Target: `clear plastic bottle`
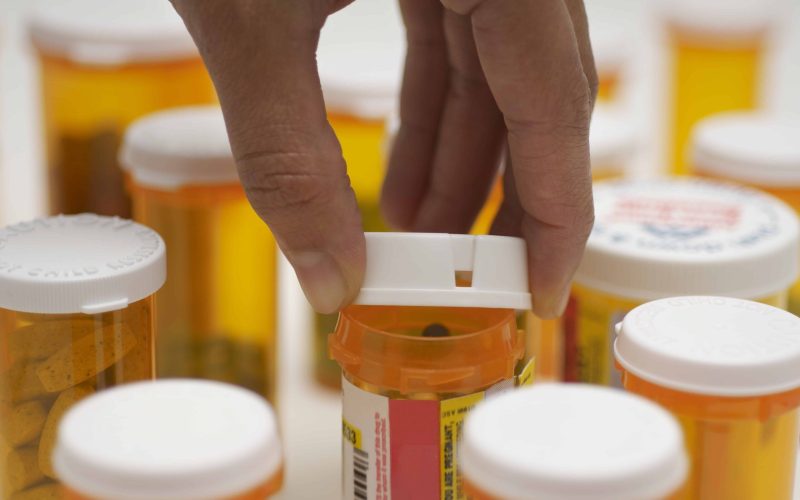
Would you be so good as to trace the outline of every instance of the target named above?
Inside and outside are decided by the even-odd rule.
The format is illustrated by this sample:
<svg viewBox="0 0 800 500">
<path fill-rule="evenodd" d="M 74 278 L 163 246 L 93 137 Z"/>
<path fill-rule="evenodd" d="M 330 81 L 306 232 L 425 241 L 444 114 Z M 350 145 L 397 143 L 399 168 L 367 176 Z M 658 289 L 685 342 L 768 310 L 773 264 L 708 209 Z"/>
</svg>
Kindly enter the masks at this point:
<svg viewBox="0 0 800 500">
<path fill-rule="evenodd" d="M 58 441 L 53 457 L 55 467 L 64 484 L 66 500 L 261 500 L 278 492 L 282 482 L 282 451 L 275 414 L 269 404 L 249 391 L 219 382 L 175 379 L 126 385 L 88 398 L 66 413 L 59 428 Z"/>
<path fill-rule="evenodd" d="M 479 404 L 466 419 L 459 453 L 465 488 L 472 500 L 528 499 L 545 500 L 663 500 L 676 498 L 686 480 L 688 465 L 680 424 L 666 410 L 642 398 L 613 389 L 579 384 L 538 384 L 532 387 L 497 396 Z"/>
<path fill-rule="evenodd" d="M 462 422 L 467 412 L 487 395 L 531 382 L 533 361 L 524 362 L 524 338 L 516 326 L 515 309 L 530 309 L 524 241 L 508 237 L 429 234 L 367 233 L 367 268 L 364 285 L 355 303 L 342 311 L 335 333 L 330 336 L 330 353 L 343 369 L 343 498 L 465 498 L 459 483 L 456 450 Z"/>
<path fill-rule="evenodd" d="M 562 322 L 564 349 L 564 378 L 568 380 L 620 386 L 620 381 L 613 367 L 613 327 L 629 310 L 647 301 L 676 295 L 695 294 L 720 295 L 754 300 L 785 308 L 789 288 L 798 276 L 799 229 L 796 213 L 778 199 L 750 188 L 715 181 L 687 178 L 606 181 L 595 185 L 594 194 L 596 220 L 581 263 L 575 275 L 570 300 Z"/>
<path fill-rule="evenodd" d="M 679 174 L 690 173 L 687 155 L 691 130 L 699 120 L 713 114 L 726 111 L 758 108 L 763 77 L 762 71 L 770 40 L 788 2 L 784 0 L 658 0 L 656 9 L 659 22 L 665 28 L 671 65 L 669 72 L 670 95 L 668 99 L 669 118 L 668 157 L 667 171 Z"/>
<path fill-rule="evenodd" d="M 2 405 L 0 416 L 0 472 L 3 498 L 45 498 L 59 490 L 51 459 L 58 423 L 66 410 L 83 398 L 112 386 L 153 378 L 153 348 L 154 294 L 165 280 L 165 250 L 163 241 L 153 230 L 124 219 L 85 214 L 76 216 L 57 216 L 8 226 L 0 230 L 0 398 Z"/>
<path fill-rule="evenodd" d="M 359 206 L 365 231 L 383 231 L 387 228 L 380 212 L 379 199 L 387 161 L 387 121 L 396 110 L 402 76 L 405 40 L 397 3 L 385 0 L 374 0 L 369 2 L 356 2 L 341 12 L 329 18 L 321 33 L 317 57 L 321 83 L 329 121 L 341 145 L 348 172 Z M 327 336 L 336 325 L 337 314 L 314 314 L 313 369 L 316 380 L 326 387 L 339 388 L 341 372 L 337 364 L 327 356 Z"/>
<path fill-rule="evenodd" d="M 130 216 L 130 202 L 125 192 L 122 172 L 117 163 L 117 151 L 124 128 L 131 122 L 142 115 L 169 107 L 215 102 L 215 92 L 197 51 L 180 18 L 169 3 L 158 0 L 76 0 L 67 2 L 43 2 L 32 13 L 29 30 L 38 55 L 41 78 L 44 139 L 47 155 L 50 198 L 49 209 L 52 214 L 91 212 L 107 215 Z"/>
<path fill-rule="evenodd" d="M 686 488 L 678 499 L 789 500 L 793 498 L 797 445 L 800 434 L 798 427 L 798 408 L 800 404 L 800 319 L 792 314 L 769 305 L 738 299 L 704 296 L 665 298 L 632 309 L 618 326 L 615 353 L 625 389 L 658 403 L 673 413 L 681 422 L 691 466 Z"/>
<path fill-rule="evenodd" d="M 199 377 L 237 384 L 261 394 L 274 403 L 277 317 L 277 251 L 274 239 L 268 228 L 251 207 L 239 182 L 221 111 L 218 107 L 186 107 L 151 114 L 134 123 L 126 133 L 120 160 L 129 174 L 135 219 L 157 230 L 163 237 L 170 250 L 167 256 L 170 274 L 164 287 L 156 296 L 158 308 L 157 377 Z"/>
<path fill-rule="evenodd" d="M 800 139 L 800 118 L 756 112 L 731 112 L 713 116 L 702 121 L 695 127 L 692 137 L 691 164 L 698 175 L 730 180 L 746 184 L 767 192 L 782 200 L 800 214 Z M 789 295 L 789 311 L 800 315 L 800 280 L 792 286 Z"/>
</svg>

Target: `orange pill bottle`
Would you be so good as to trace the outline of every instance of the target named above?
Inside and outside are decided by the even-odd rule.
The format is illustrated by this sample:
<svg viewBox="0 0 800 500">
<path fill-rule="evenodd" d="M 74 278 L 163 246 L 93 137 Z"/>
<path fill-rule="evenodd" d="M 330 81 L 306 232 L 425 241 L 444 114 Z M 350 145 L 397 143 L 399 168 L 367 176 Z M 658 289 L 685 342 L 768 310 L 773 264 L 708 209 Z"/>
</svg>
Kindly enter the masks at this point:
<svg viewBox="0 0 800 500">
<path fill-rule="evenodd" d="M 465 489 L 472 500 L 528 499 L 545 500 L 673 500 L 686 480 L 688 465 L 680 425 L 668 411 L 643 398 L 617 390 L 582 384 L 557 384 L 545 383 L 497 396 L 479 404 L 466 419 L 459 451 Z"/>
<path fill-rule="evenodd" d="M 91 212 L 107 215 L 130 216 L 130 202 L 124 189 L 123 175 L 117 163 L 117 152 L 124 128 L 135 119 L 147 113 L 170 107 L 214 102 L 216 98 L 210 78 L 182 21 L 169 3 L 158 0 L 76 0 L 67 2 L 43 2 L 32 12 L 29 29 L 38 57 L 41 79 L 44 143 L 46 148 L 49 189 L 49 210 L 52 214 Z"/>
<path fill-rule="evenodd" d="M 730 180 L 752 186 L 771 194 L 788 204 L 796 213 L 800 214 L 800 118 L 757 112 L 731 112 L 712 116 L 700 122 L 693 130 L 691 152 L 691 164 L 698 175 Z M 789 312 L 800 315 L 800 281 L 794 283 L 789 293 Z"/>
<path fill-rule="evenodd" d="M 68 412 L 61 423 L 53 459 L 56 470 L 63 481 L 65 500 L 262 500 L 278 492 L 282 482 L 282 451 L 275 414 L 267 402 L 251 392 L 235 386 L 212 381 L 176 379 L 132 384 L 87 398 Z"/>
<path fill-rule="evenodd" d="M 343 498 L 465 498 L 460 483 L 457 456 L 458 441 L 463 419 L 476 403 L 495 394 L 531 382 L 532 360 L 524 360 L 524 340 L 516 325 L 515 309 L 529 309 L 525 244 L 520 238 L 431 234 L 367 233 L 367 267 L 363 289 L 353 305 L 342 311 L 336 330 L 330 337 L 330 354 L 342 366 L 343 406 Z"/>
<path fill-rule="evenodd" d="M 800 401 L 800 319 L 792 314 L 769 305 L 739 299 L 705 296 L 688 296 L 657 300 L 638 307 L 630 312 L 618 326 L 615 353 L 625 389 L 659 403 L 678 418 L 682 426 L 691 466 L 687 486 L 678 499 L 788 500 L 793 498 L 797 447 L 800 431 L 798 424 Z"/>
</svg>

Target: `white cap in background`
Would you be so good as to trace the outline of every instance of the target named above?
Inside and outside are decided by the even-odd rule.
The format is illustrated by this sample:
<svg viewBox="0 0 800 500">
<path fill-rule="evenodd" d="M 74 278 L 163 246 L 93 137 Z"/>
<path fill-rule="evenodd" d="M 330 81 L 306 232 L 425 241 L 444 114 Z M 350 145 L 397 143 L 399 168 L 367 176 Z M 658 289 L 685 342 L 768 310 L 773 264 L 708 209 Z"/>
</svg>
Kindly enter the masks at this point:
<svg viewBox="0 0 800 500">
<path fill-rule="evenodd" d="M 620 180 L 597 183 L 594 188 L 595 223 L 582 260 L 574 278 L 575 283 L 621 297 L 641 301 L 686 294 L 730 296 L 751 299 L 761 299 L 784 291 L 797 279 L 800 247 L 797 216 L 787 205 L 773 197 L 755 190 L 728 183 L 691 179 L 662 178 L 649 180 Z"/>
<path fill-rule="evenodd" d="M 590 155 L 593 175 L 614 174 L 622 175 L 636 149 L 638 142 L 637 134 L 632 122 L 632 117 L 615 106 L 597 104 L 592 115 L 590 130 Z"/>
<path fill-rule="evenodd" d="M 275 414 L 267 402 L 250 391 L 218 382 L 193 380 L 164 380 L 128 384 L 100 392 L 82 401 L 67 412 L 60 424 L 53 462 L 58 476 L 71 490 L 96 498 L 123 500 L 212 500 L 237 496 L 264 485 L 282 471 L 282 453 Z"/>
<path fill-rule="evenodd" d="M 791 3 L 786 0 L 655 0 L 655 10 L 664 20 L 683 31 L 699 37 L 717 38 L 751 38 L 773 28 L 783 17 Z"/>
<path fill-rule="evenodd" d="M 156 232 L 142 225 L 128 220 L 91 214 L 47 217 L 0 228 L 0 308 L 23 312 L 49 314 L 85 313 L 94 314 L 121 309 L 156 292 L 164 283 L 166 276 L 165 244 Z"/>
<path fill-rule="evenodd" d="M 614 389 L 578 384 L 543 384 L 504 393 L 487 399 L 476 407 L 467 418 L 459 448 L 459 465 L 465 480 L 478 489 L 497 498 L 516 500 L 659 500 L 668 497 L 682 485 L 687 474 L 688 466 L 680 425 L 666 410 L 640 397 Z"/>
<path fill-rule="evenodd" d="M 151 114 L 136 121 L 126 131 L 120 154 L 120 162 L 124 169 L 130 172 L 135 182 L 143 186 L 172 190 L 191 185 L 230 184 L 239 182 L 235 161 L 232 155 L 222 113 L 218 106 L 199 106 L 172 109 Z"/>
<path fill-rule="evenodd" d="M 197 50 L 182 20 L 168 0 L 39 0 L 32 12 L 29 22 L 30 33 L 35 45 L 45 53 L 60 56 L 78 63 L 105 66 L 195 58 L 199 58 Z"/>
<path fill-rule="evenodd" d="M 615 357 L 625 370 L 646 381 L 664 387 L 681 391 L 712 396 L 746 397 L 767 395 L 800 388 L 800 318 L 779 308 L 760 303 L 730 298 L 703 296 L 690 296 L 663 299 L 647 303 L 632 310 L 617 327 L 618 336 L 615 342 Z"/>
<path fill-rule="evenodd" d="M 526 248 L 524 240 L 512 237 L 459 235 L 424 233 L 366 233 L 366 271 L 361 291 L 354 303 L 364 305 L 426 306 L 500 308 L 527 310 L 531 308 L 531 298 L 529 293 Z M 470 273 L 471 284 L 457 283 L 456 273 Z"/>
<path fill-rule="evenodd" d="M 762 112 L 730 112 L 712 116 L 698 123 L 692 133 L 691 163 L 696 171 L 760 186 L 795 189 L 800 188 L 800 116 L 773 115 Z"/>
</svg>

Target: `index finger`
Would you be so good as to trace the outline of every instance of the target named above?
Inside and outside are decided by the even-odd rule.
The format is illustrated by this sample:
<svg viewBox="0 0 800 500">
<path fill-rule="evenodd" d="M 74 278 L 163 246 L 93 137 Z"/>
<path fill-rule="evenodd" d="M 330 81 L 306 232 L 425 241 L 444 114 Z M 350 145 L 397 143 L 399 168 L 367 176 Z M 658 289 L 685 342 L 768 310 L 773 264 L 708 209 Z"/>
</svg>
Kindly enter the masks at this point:
<svg viewBox="0 0 800 500">
<path fill-rule="evenodd" d="M 530 283 L 532 291 L 534 312 L 543 317 L 553 317 L 562 313 L 567 301 L 571 279 L 579 262 L 593 222 L 593 210 L 588 142 L 593 90 L 583 67 L 578 43 L 568 8 L 561 0 L 477 0 L 469 2 L 446 0 L 453 7 L 470 10 L 478 52 L 488 83 L 503 115 L 508 132 L 508 143 L 519 205 L 523 211 L 518 231 L 528 243 Z"/>
</svg>

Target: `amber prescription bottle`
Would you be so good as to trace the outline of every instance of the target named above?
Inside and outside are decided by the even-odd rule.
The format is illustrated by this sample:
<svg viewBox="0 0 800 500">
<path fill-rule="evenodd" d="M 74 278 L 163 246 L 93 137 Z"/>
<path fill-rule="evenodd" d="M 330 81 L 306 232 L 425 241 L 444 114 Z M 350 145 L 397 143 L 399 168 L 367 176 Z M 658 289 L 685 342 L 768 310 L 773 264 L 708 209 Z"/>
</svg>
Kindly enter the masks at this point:
<svg viewBox="0 0 800 500">
<path fill-rule="evenodd" d="M 645 304 L 629 312 L 618 327 L 615 353 L 626 390 L 648 398 L 670 410 L 681 421 L 691 464 L 691 470 L 686 490 L 679 499 L 787 500 L 792 498 L 798 438 L 798 407 L 800 403 L 800 319 L 790 313 L 768 305 L 738 299 L 703 296 L 662 299 Z"/>
<path fill-rule="evenodd" d="M 528 499 L 533 500 L 662 500 L 674 498 L 686 480 L 688 465 L 680 424 L 666 410 L 643 398 L 614 389 L 582 384 L 551 384 L 546 383 L 496 396 L 479 404 L 466 419 L 459 452 L 466 490 L 472 500 Z"/>
<path fill-rule="evenodd" d="M 157 377 L 185 377 L 215 379 L 249 388 L 273 401 L 275 385 L 276 299 L 276 245 L 272 234 L 250 205 L 239 182 L 221 111 L 218 107 L 187 107 L 159 112 L 140 119 L 127 130 L 119 161 L 130 175 L 135 219 L 157 230 L 164 238 L 170 250 L 167 255 L 170 274 L 164 287 L 156 296 L 159 311 L 156 349 Z"/>
<path fill-rule="evenodd" d="M 656 16 L 666 32 L 670 63 L 668 108 L 668 171 L 682 175 L 691 172 L 687 161 L 688 145 L 692 128 L 699 120 L 713 114 L 725 111 L 758 108 L 762 85 L 764 64 L 771 38 L 789 2 L 785 0 L 659 0 L 656 4 Z"/>
<path fill-rule="evenodd" d="M 694 130 L 692 137 L 691 162 L 698 175 L 728 179 L 756 187 L 777 197 L 794 209 L 796 213 L 800 213 L 800 118 L 755 112 L 731 112 L 713 116 L 700 122 Z M 789 312 L 800 315 L 800 282 L 795 282 L 789 293 Z"/>
<path fill-rule="evenodd" d="M 621 23 L 612 21 L 605 16 L 592 16 L 591 8 L 587 7 L 590 20 L 589 25 L 589 33 L 594 56 L 594 60 L 598 78 L 598 88 L 597 99 L 601 102 L 618 102 L 621 84 L 626 64 L 630 58 L 633 40 L 631 31 L 623 27 Z"/>
<path fill-rule="evenodd" d="M 165 279 L 165 249 L 162 239 L 151 229 L 123 219 L 84 214 L 76 216 L 57 216 L 8 226 L 0 230 L 0 406 L 0 481 L 3 499 L 50 498 L 58 489 L 51 459 L 58 423 L 65 411 L 79 400 L 110 386 L 152 378 L 154 295 Z"/>
<path fill-rule="evenodd" d="M 329 121 L 341 145 L 349 177 L 356 195 L 365 231 L 385 231 L 387 227 L 380 212 L 379 199 L 388 157 L 387 121 L 396 108 L 402 76 L 405 51 L 405 38 L 397 2 L 355 2 L 346 9 L 328 19 L 321 33 L 317 57 L 319 73 Z M 314 378 L 324 386 L 338 390 L 341 378 L 340 366 L 328 357 L 327 336 L 336 326 L 337 314 L 314 314 L 313 361 Z"/>
<path fill-rule="evenodd" d="M 135 119 L 147 113 L 170 107 L 214 102 L 216 98 L 211 81 L 182 21 L 169 3 L 158 0 L 73 0 L 61 2 L 40 2 L 31 15 L 29 29 L 40 65 L 44 140 L 46 148 L 50 197 L 49 209 L 52 214 L 91 212 L 107 215 L 129 216 L 130 203 L 124 190 L 123 175 L 117 164 L 117 151 L 124 128 Z"/>
<path fill-rule="evenodd" d="M 367 265 L 364 283 L 356 302 L 342 311 L 335 333 L 330 336 L 330 353 L 343 369 L 343 498 L 464 498 L 459 486 L 456 449 L 462 421 L 466 413 L 489 394 L 531 381 L 531 362 L 521 368 L 525 341 L 516 326 L 514 309 L 530 309 L 525 244 L 520 238 L 434 234 L 367 233 Z"/>
<path fill-rule="evenodd" d="M 619 375 L 613 368 L 613 327 L 631 309 L 650 300 L 685 294 L 720 295 L 754 300 L 785 308 L 789 288 L 798 276 L 798 220 L 794 212 L 778 199 L 753 189 L 723 182 L 689 178 L 609 181 L 595 185 L 594 193 L 596 221 L 581 262 L 574 278 L 571 298 L 562 321 L 564 336 L 564 373 L 567 380 L 620 386 Z"/>
<path fill-rule="evenodd" d="M 274 411 L 262 398 L 242 388 L 213 381 L 177 379 L 133 384 L 107 391 L 82 401 L 66 414 L 60 426 L 53 462 L 64 484 L 65 500 L 262 500 L 280 490 L 282 479 L 282 452 Z"/>
</svg>

